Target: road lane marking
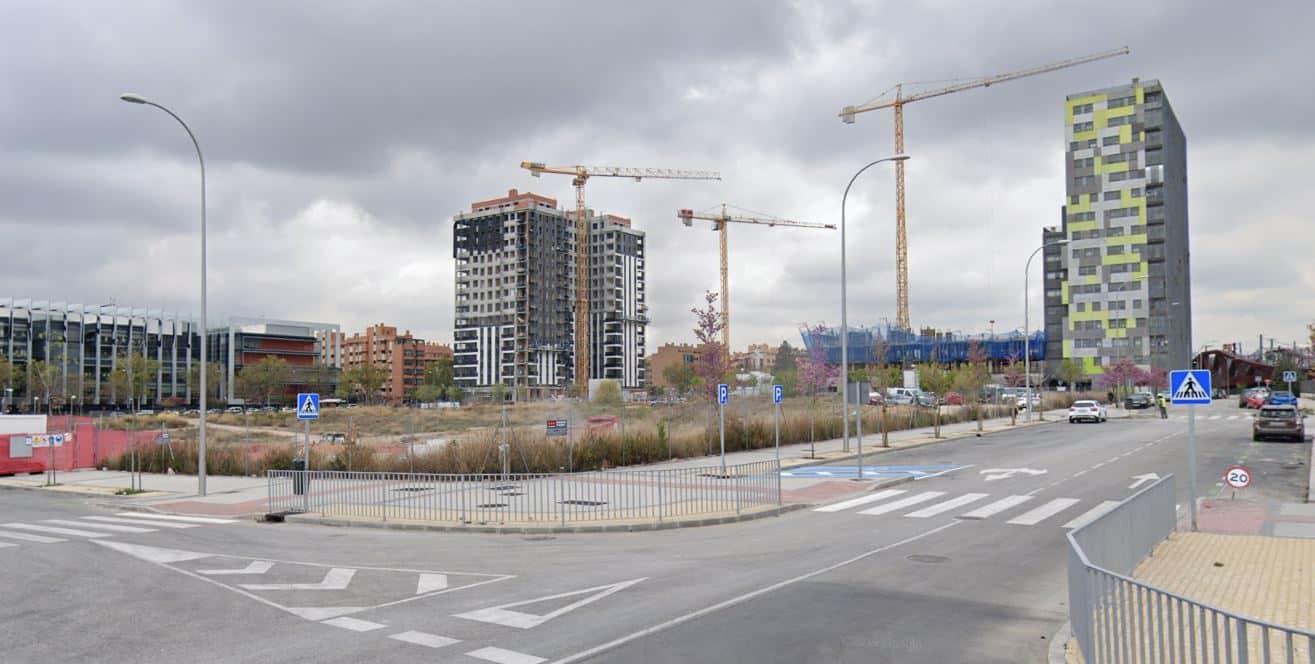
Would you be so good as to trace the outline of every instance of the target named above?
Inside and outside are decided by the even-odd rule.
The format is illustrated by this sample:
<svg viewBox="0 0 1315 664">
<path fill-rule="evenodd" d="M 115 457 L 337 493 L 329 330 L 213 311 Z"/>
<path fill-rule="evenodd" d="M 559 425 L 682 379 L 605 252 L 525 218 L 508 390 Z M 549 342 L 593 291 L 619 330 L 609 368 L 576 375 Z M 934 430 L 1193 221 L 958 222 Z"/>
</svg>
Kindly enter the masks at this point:
<svg viewBox="0 0 1315 664">
<path fill-rule="evenodd" d="M 203 524 L 228 524 L 237 523 L 238 520 L 217 518 L 185 516 L 152 513 L 132 512 L 126 512 L 122 513 L 117 513 L 117 516 L 144 519 L 147 523 L 151 520 L 157 520 L 172 521 Z"/>
<path fill-rule="evenodd" d="M 537 664 L 547 661 L 546 659 L 526 654 L 494 647 L 486 647 L 478 650 L 464 653 L 468 656 L 499 664 Z"/>
<path fill-rule="evenodd" d="M 984 519 L 1028 501 L 1034 497 L 1027 495 L 1013 495 L 988 504 L 959 516 L 960 518 L 973 519 Z"/>
<path fill-rule="evenodd" d="M 15 544 L 7 543 L 3 542 L 0 542 L 0 548 L 8 548 L 18 546 Z"/>
<path fill-rule="evenodd" d="M 348 568 L 331 568 L 321 581 L 313 583 L 267 584 L 238 584 L 243 588 L 249 590 L 343 590 L 347 588 L 356 573 L 356 569 Z"/>
<path fill-rule="evenodd" d="M 639 639 L 655 634 L 727 608 L 749 601 L 758 597 L 795 584 L 833 571 L 890 550 L 941 532 L 958 524 L 960 521 L 951 521 L 944 524 L 896 542 L 879 547 L 834 564 L 769 585 L 685 614 L 575 654 L 555 660 L 553 664 L 570 664 L 588 659 L 605 652 Z"/>
<path fill-rule="evenodd" d="M 977 501 L 988 496 L 990 494 L 980 493 L 969 493 L 962 496 L 904 515 L 907 517 L 916 518 L 928 518 L 951 510 Z"/>
<path fill-rule="evenodd" d="M 1074 529 L 1086 524 L 1102 516 L 1120 504 L 1120 501 L 1107 500 L 1077 517 L 1062 525 L 1062 527 L 1068 529 Z"/>
<path fill-rule="evenodd" d="M 837 512 L 853 507 L 880 500 L 905 493 L 905 490 L 898 490 L 892 489 L 875 492 L 871 494 L 818 508 L 813 510 L 816 512 Z"/>
<path fill-rule="evenodd" d="M 39 543 L 58 543 L 68 541 L 64 539 L 23 533 L 0 531 L 0 537 L 4 537 L 24 541 Z"/>
<path fill-rule="evenodd" d="M 24 530 L 61 535 L 92 538 L 109 537 L 109 533 L 53 527 L 41 526 L 19 523 L 7 523 L 2 526 L 8 528 L 13 528 Z"/>
<path fill-rule="evenodd" d="M 417 585 L 416 595 L 424 594 L 445 589 L 448 587 L 448 580 L 447 575 L 435 573 L 420 573 Z"/>
<path fill-rule="evenodd" d="M 948 473 L 973 467 L 976 464 L 969 464 L 937 472 L 932 474 L 915 477 L 913 481 L 919 481 L 944 475 Z"/>
<path fill-rule="evenodd" d="M 235 569 L 211 569 L 197 570 L 198 573 L 210 576 L 231 575 L 255 575 L 264 574 L 274 567 L 274 562 L 258 560 L 252 562 L 243 568 Z"/>
<path fill-rule="evenodd" d="M 431 648 L 439 648 L 461 642 L 461 640 L 417 631 L 407 631 L 397 634 L 389 635 L 388 638 Z"/>
<path fill-rule="evenodd" d="M 1056 498 L 1005 523 L 1029 526 L 1034 525 L 1069 508 L 1080 501 L 1078 499 L 1066 498 Z"/>
<path fill-rule="evenodd" d="M 63 526 L 70 526 L 84 528 L 89 528 L 114 532 L 133 533 L 143 533 L 156 532 L 156 529 L 130 526 L 90 523 L 86 523 L 78 521 L 57 519 L 47 519 L 42 522 Z"/>
<path fill-rule="evenodd" d="M 454 617 L 524 629 L 536 627 L 552 619 L 613 594 L 647 579 L 647 576 L 636 579 L 520 601 L 454 615 Z M 586 594 L 590 594 L 584 598 L 542 615 L 510 610 L 512 607 L 516 607 Z"/>
<path fill-rule="evenodd" d="M 386 626 L 379 623 L 347 617 L 339 617 L 322 621 L 322 624 L 329 625 L 357 632 L 366 632 L 384 628 Z"/>
<path fill-rule="evenodd" d="M 868 515 L 878 515 L 899 510 L 910 506 L 933 500 L 946 494 L 945 492 L 937 491 L 929 491 L 897 500 L 871 509 L 860 511 L 859 514 Z"/>
<path fill-rule="evenodd" d="M 113 523 L 134 524 L 141 525 L 147 523 L 140 519 L 130 519 L 114 517 L 100 516 L 82 516 L 80 520 L 90 520 Z M 200 527 L 200 524 L 186 524 L 163 521 L 151 522 L 148 524 L 153 527 L 157 527 L 175 529 L 184 529 Z"/>
</svg>

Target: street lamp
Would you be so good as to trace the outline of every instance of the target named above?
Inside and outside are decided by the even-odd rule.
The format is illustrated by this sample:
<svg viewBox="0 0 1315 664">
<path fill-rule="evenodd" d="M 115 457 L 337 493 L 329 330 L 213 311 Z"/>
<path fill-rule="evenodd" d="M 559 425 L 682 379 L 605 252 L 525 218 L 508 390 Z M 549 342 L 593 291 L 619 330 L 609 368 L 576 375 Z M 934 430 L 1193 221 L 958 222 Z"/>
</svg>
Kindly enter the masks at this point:
<svg viewBox="0 0 1315 664">
<path fill-rule="evenodd" d="M 848 375 L 847 354 L 848 339 L 847 310 L 846 255 L 846 204 L 849 191 L 857 177 L 874 165 L 885 162 L 902 162 L 911 158 L 904 153 L 871 162 L 859 169 L 850 180 L 842 197 L 842 214 L 840 227 L 841 253 L 841 365 L 842 391 L 843 439 L 844 450 L 848 451 L 849 445 Z M 861 456 L 859 462 L 861 470 Z"/>
<path fill-rule="evenodd" d="M 206 441 L 207 387 L 207 325 L 206 250 L 206 195 L 204 158 L 199 143 L 186 123 L 170 109 L 136 94 L 126 93 L 119 96 L 125 102 L 156 107 L 174 118 L 184 129 L 194 144 L 200 165 L 201 179 L 201 250 L 200 271 L 201 275 L 200 342 L 199 408 L 201 412 L 198 437 L 198 495 L 206 496 Z"/>
<path fill-rule="evenodd" d="M 1025 350 L 1024 354 L 1025 364 L 1025 389 L 1024 398 L 1026 406 L 1026 411 L 1025 421 L 1030 422 L 1032 418 L 1033 404 L 1031 399 L 1030 366 L 1030 324 L 1029 317 L 1030 291 L 1029 286 L 1030 264 L 1037 254 L 1047 247 L 1060 246 L 1068 244 L 1069 239 L 1061 239 L 1053 242 L 1045 243 L 1035 249 L 1029 257 L 1025 267 L 1025 313 L 1024 336 Z"/>
</svg>

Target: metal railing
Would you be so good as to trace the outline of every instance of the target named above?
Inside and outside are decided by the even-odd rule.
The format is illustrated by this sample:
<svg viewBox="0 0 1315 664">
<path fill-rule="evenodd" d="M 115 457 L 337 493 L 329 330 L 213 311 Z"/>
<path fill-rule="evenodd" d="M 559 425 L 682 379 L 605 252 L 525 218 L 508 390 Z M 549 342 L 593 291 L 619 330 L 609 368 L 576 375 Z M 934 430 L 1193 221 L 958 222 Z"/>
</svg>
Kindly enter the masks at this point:
<svg viewBox="0 0 1315 664">
<path fill-rule="evenodd" d="M 318 513 L 328 516 L 454 524 L 511 524 L 566 525 L 572 523 L 608 521 L 662 522 L 668 519 L 702 515 L 737 514 L 755 506 L 780 505 L 779 463 L 772 460 L 728 466 L 723 473 L 719 466 L 653 470 L 616 470 L 552 474 L 441 474 L 275 470 L 267 471 L 270 513 Z"/>
<path fill-rule="evenodd" d="M 1177 519 L 1173 476 L 1169 475 L 1133 495 L 1102 516 L 1069 533 L 1068 585 L 1071 624 L 1085 664 L 1145 662 L 1168 663 L 1190 662 L 1240 664 L 1254 662 L 1315 663 L 1315 633 L 1249 618 L 1132 579 L 1129 575 L 1175 528 Z"/>
</svg>

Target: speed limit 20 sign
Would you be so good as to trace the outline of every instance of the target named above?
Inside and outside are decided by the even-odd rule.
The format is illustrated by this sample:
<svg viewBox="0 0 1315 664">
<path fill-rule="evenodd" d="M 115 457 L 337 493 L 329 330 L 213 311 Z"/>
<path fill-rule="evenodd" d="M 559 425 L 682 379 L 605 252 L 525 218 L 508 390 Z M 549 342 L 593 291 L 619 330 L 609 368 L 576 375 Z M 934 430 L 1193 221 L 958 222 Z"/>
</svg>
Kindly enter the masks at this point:
<svg viewBox="0 0 1315 664">
<path fill-rule="evenodd" d="M 1245 467 L 1239 466 L 1232 466 L 1225 471 L 1224 478 L 1225 482 L 1232 488 L 1237 489 L 1242 489 L 1247 487 L 1251 482 L 1251 473 Z"/>
</svg>

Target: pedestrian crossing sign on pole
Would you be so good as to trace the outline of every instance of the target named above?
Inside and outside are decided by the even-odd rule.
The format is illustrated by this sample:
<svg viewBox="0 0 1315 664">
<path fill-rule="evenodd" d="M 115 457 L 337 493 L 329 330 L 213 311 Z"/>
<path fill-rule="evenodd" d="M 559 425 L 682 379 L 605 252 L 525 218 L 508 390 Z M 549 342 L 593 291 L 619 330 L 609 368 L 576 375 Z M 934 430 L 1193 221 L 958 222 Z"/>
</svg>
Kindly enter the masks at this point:
<svg viewBox="0 0 1315 664">
<path fill-rule="evenodd" d="M 304 420 L 318 419 L 320 410 L 320 398 L 318 393 L 299 393 L 296 400 L 297 406 L 297 419 Z"/>
<path fill-rule="evenodd" d="M 1211 376 L 1209 370 L 1175 370 L 1170 373 L 1170 399 L 1174 405 L 1209 405 L 1211 401 Z"/>
</svg>

